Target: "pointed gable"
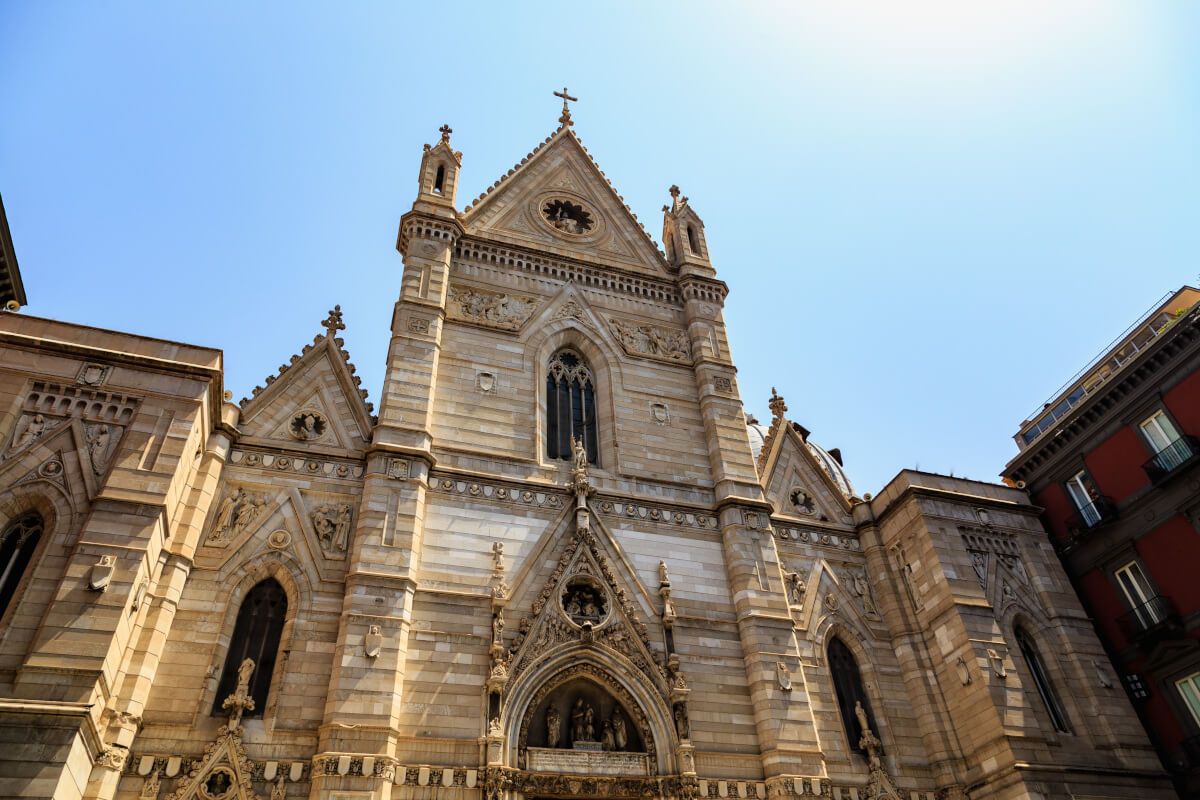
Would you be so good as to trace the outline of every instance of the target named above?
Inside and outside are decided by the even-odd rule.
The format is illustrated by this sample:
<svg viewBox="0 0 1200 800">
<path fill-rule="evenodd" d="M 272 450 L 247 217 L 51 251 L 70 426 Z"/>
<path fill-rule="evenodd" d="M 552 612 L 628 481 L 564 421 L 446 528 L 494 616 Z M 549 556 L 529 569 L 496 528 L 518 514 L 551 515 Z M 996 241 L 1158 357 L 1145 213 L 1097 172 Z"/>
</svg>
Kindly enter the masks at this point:
<svg viewBox="0 0 1200 800">
<path fill-rule="evenodd" d="M 794 517 L 802 521 L 851 523 L 848 501 L 818 462 L 798 431 L 785 420 L 781 420 L 778 434 L 772 438 L 765 462 L 762 480 L 766 496 L 780 516 Z"/>
<path fill-rule="evenodd" d="M 463 221 L 469 235 L 576 257 L 583 253 L 597 262 L 660 277 L 667 275 L 666 259 L 569 127 L 564 125 L 500 180 L 463 213 Z"/>
<path fill-rule="evenodd" d="M 277 375 L 267 378 L 266 388 L 256 387 L 253 398 L 243 399 L 240 426 L 241 442 L 356 454 L 362 451 L 370 440 L 373 427 L 370 404 L 365 401 L 367 391 L 359 388 L 360 379 L 354 375 L 355 369 L 343 347 L 344 342 L 332 334 L 342 326 L 339 305 L 326 322 L 327 333 L 318 336 L 287 364 L 281 365 Z"/>
</svg>

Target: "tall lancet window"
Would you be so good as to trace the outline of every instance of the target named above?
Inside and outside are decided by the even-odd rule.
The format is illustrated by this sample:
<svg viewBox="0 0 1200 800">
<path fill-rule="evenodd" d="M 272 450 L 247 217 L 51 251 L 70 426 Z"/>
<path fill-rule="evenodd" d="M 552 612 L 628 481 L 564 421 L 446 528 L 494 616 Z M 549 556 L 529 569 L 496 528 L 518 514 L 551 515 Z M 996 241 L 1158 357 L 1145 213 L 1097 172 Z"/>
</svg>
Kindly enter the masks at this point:
<svg viewBox="0 0 1200 800">
<path fill-rule="evenodd" d="M 550 360 L 547 376 L 547 458 L 568 460 L 572 458 L 572 438 L 582 438 L 589 463 L 598 464 L 598 456 L 595 391 L 593 373 L 579 353 L 565 348 L 556 353 Z"/>
<path fill-rule="evenodd" d="M 834 637 L 828 645 L 828 661 L 843 726 L 851 749 L 861 752 L 860 742 L 863 731 L 856 713 L 856 703 L 861 703 L 869 724 L 877 737 L 879 732 L 875 725 L 871 709 L 863 685 L 858 665 L 854 655 L 840 639 Z"/>
<path fill-rule="evenodd" d="M 43 519 L 35 513 L 23 516 L 12 523 L 0 533 L 0 615 L 4 614 L 11 602 L 37 547 L 44 529 Z"/>
<path fill-rule="evenodd" d="M 1019 627 L 1014 630 L 1015 637 L 1038 693 L 1046 708 L 1055 729 L 1061 732 L 1070 733 L 1071 729 L 1055 691 L 1051 683 L 1043 661 L 1035 644 L 1026 631 Z"/>
<path fill-rule="evenodd" d="M 287 610 L 287 595 L 277 581 L 269 578 L 254 586 L 244 599 L 239 612 L 214 703 L 213 714 L 218 715 L 225 713 L 222 707 L 223 701 L 237 690 L 239 666 L 248 657 L 255 663 L 248 690 L 255 703 L 254 710 L 246 713 L 248 717 L 263 716 Z"/>
</svg>

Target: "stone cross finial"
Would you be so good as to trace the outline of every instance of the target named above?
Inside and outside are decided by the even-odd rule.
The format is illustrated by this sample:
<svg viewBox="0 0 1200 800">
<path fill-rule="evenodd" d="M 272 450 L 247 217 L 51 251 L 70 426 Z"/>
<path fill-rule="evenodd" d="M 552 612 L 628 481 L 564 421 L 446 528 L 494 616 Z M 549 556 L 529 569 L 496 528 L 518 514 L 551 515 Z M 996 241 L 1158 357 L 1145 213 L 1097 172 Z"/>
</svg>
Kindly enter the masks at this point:
<svg viewBox="0 0 1200 800">
<path fill-rule="evenodd" d="M 329 312 L 329 316 L 321 323 L 327 332 L 327 336 L 331 338 L 336 335 L 336 331 L 345 330 L 345 325 L 343 321 L 343 315 L 340 309 L 340 304 Z"/>
<path fill-rule="evenodd" d="M 450 135 L 452 132 L 452 128 L 447 124 L 443 124 L 439 129 L 441 136 L 441 140 L 444 142 L 449 142 Z"/>
<path fill-rule="evenodd" d="M 568 103 L 570 101 L 578 101 L 578 98 L 570 96 L 565 86 L 562 92 L 554 92 L 554 95 L 563 99 L 563 112 L 559 119 L 560 124 L 569 126 L 573 124 L 570 114 Z"/>
<path fill-rule="evenodd" d="M 787 409 L 784 399 L 776 393 L 776 389 L 772 386 L 772 395 L 768 405 L 771 410 L 774 418 L 778 419 L 782 418 Z"/>
</svg>

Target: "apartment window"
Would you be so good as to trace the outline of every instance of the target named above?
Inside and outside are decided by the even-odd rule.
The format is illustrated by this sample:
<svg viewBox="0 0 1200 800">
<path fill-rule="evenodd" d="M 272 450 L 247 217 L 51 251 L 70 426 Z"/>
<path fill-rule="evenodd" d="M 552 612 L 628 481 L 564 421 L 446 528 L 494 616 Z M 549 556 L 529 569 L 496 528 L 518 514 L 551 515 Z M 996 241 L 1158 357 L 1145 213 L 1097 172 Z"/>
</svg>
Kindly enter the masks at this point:
<svg viewBox="0 0 1200 800">
<path fill-rule="evenodd" d="M 1155 456 L 1144 466 L 1152 478 L 1161 477 L 1177 469 L 1196 454 L 1188 438 L 1181 437 L 1169 418 L 1160 410 L 1139 424 L 1139 428 L 1145 440 Z"/>
<path fill-rule="evenodd" d="M 1066 487 L 1071 498 L 1084 522 L 1089 527 L 1099 524 L 1103 516 L 1099 505 L 1100 495 L 1093 481 L 1085 470 L 1081 470 L 1067 481 Z"/>
<path fill-rule="evenodd" d="M 1137 561 L 1133 561 L 1116 570 L 1115 576 L 1135 620 L 1142 630 L 1146 630 L 1165 619 L 1165 611 L 1156 600 L 1156 592 Z"/>
<path fill-rule="evenodd" d="M 1200 726 L 1200 671 L 1177 681 L 1176 686 L 1197 726 Z"/>
</svg>

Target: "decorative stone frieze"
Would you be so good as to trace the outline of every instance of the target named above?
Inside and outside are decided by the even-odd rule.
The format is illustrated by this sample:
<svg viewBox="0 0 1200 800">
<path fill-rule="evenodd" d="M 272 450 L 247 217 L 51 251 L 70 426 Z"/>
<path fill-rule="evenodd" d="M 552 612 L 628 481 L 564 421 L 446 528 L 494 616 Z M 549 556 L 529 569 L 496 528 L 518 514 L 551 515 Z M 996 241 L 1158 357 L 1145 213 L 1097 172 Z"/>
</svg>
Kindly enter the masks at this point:
<svg viewBox="0 0 1200 800">
<path fill-rule="evenodd" d="M 264 450 L 238 448 L 230 452 L 229 463 L 245 467 L 257 468 L 281 472 L 350 480 L 357 480 L 363 476 L 366 467 L 360 462 L 280 454 Z"/>
<path fill-rule="evenodd" d="M 511 332 L 517 331 L 530 319 L 541 303 L 540 298 L 489 291 L 466 285 L 450 285 L 446 307 L 448 318 L 458 321 Z"/>
<path fill-rule="evenodd" d="M 619 319 L 612 316 L 609 320 L 610 328 L 626 353 L 630 355 L 683 364 L 691 364 L 691 352 L 687 332 L 683 330 Z"/>
</svg>

